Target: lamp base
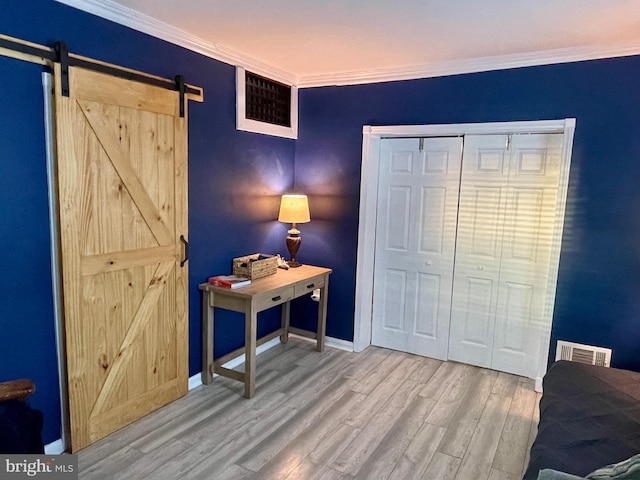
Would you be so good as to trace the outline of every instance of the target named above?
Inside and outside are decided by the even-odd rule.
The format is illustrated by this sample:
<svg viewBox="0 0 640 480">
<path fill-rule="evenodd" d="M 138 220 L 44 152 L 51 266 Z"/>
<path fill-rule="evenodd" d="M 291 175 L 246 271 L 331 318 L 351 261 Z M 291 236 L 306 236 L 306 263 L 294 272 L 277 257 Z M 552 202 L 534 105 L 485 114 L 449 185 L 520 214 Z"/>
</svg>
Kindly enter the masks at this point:
<svg viewBox="0 0 640 480">
<path fill-rule="evenodd" d="M 301 239 L 299 231 L 295 228 L 296 233 L 292 232 L 293 229 L 288 231 L 289 234 L 286 238 L 286 244 L 290 255 L 290 259 L 287 263 L 290 268 L 300 267 L 301 265 L 295 258 L 298 251 L 301 243 Z"/>
</svg>

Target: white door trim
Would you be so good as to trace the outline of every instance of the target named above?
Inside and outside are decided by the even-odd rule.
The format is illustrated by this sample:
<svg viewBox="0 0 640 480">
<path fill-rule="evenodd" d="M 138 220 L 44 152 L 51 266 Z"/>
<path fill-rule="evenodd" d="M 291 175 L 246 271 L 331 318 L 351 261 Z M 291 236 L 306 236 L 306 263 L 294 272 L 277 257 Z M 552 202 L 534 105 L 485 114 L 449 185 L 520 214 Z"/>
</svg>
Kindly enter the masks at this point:
<svg viewBox="0 0 640 480">
<path fill-rule="evenodd" d="M 537 380 L 541 378 L 546 371 L 555 296 L 553 293 L 556 287 L 569 174 L 571 154 L 576 121 L 574 117 L 560 120 L 549 120 L 541 121 L 427 125 L 372 126 L 368 125 L 363 126 L 363 137 L 360 198 L 356 279 L 354 323 L 354 351 L 359 352 L 371 344 L 374 259 L 375 250 L 376 218 L 379 154 L 380 142 L 382 138 L 429 136 L 447 136 L 471 134 L 548 133 L 563 133 L 564 138 L 558 202 L 555 241 L 553 246 L 548 295 L 549 300 L 545 310 L 546 323 L 540 351 Z"/>
</svg>

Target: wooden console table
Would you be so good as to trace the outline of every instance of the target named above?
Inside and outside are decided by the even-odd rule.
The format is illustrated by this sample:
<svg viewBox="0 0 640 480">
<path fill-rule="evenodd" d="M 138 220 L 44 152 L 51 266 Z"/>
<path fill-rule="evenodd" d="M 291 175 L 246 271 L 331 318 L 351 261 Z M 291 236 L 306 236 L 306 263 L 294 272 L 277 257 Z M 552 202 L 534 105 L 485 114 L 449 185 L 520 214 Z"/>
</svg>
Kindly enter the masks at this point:
<svg viewBox="0 0 640 480">
<path fill-rule="evenodd" d="M 213 379 L 213 373 L 244 382 L 244 396 L 251 399 L 255 392 L 255 373 L 256 347 L 278 336 L 283 344 L 288 342 L 288 333 L 292 333 L 316 339 L 318 352 L 324 350 L 328 282 L 331 269 L 306 265 L 288 270 L 278 269 L 276 274 L 253 280 L 250 285 L 234 289 L 215 286 L 207 283 L 198 285 L 202 293 L 202 384 L 210 384 Z M 245 313 L 245 346 L 238 349 L 214 361 L 214 307 Z M 318 309 L 317 331 L 313 332 L 289 326 L 290 300 L 312 293 L 313 289 L 320 289 L 320 298 Z M 257 313 L 277 305 L 282 305 L 281 328 L 261 338 L 257 339 Z M 244 373 L 226 368 L 221 365 L 245 353 Z"/>
</svg>

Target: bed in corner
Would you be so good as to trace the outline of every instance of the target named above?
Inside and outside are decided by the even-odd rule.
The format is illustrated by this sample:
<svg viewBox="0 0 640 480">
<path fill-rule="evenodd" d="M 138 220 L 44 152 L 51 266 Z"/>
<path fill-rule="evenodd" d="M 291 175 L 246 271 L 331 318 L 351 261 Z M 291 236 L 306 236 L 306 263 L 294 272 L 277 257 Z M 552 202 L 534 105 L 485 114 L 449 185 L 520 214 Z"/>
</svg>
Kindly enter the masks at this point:
<svg viewBox="0 0 640 480">
<path fill-rule="evenodd" d="M 523 480 L 536 480 L 540 469 L 551 469 L 580 476 L 584 476 L 606 465 L 620 462 L 640 453 L 640 373 L 618 369 L 587 365 L 574 362 L 560 361 L 553 364 L 543 379 L 543 395 L 540 401 L 540 419 L 537 435 L 531 449 L 529 464 Z"/>
</svg>

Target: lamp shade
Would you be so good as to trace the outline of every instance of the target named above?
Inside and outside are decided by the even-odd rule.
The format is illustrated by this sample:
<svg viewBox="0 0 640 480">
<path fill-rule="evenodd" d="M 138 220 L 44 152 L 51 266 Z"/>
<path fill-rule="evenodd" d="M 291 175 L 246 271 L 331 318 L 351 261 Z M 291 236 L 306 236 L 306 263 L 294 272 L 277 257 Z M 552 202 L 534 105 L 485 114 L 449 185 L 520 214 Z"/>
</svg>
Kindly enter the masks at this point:
<svg viewBox="0 0 640 480">
<path fill-rule="evenodd" d="M 310 222 L 310 216 L 307 195 L 283 195 L 281 201 L 279 213 L 278 217 L 278 221 L 285 223 L 305 223 Z"/>
</svg>

